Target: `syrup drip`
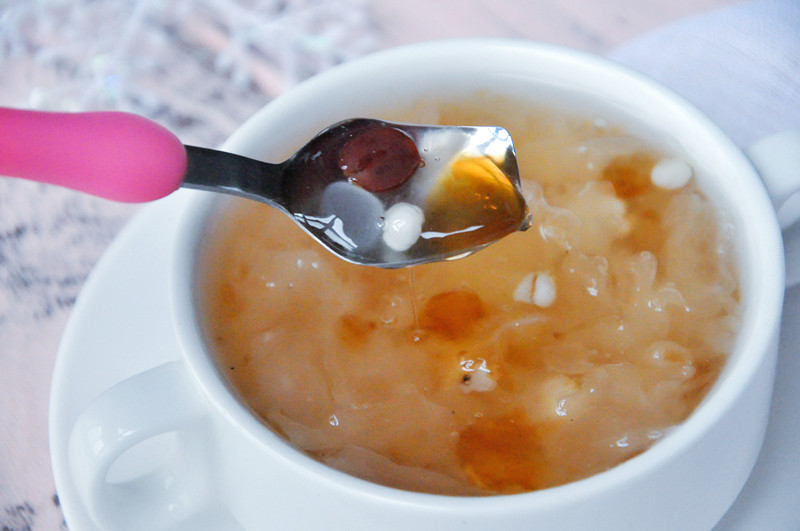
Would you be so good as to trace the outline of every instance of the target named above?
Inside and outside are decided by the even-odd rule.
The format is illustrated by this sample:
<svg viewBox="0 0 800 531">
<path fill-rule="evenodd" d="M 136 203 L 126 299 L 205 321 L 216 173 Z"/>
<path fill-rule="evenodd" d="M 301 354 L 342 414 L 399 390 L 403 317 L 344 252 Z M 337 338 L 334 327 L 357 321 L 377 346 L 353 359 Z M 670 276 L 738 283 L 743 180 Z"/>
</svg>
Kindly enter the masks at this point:
<svg viewBox="0 0 800 531">
<path fill-rule="evenodd" d="M 412 311 L 414 327 L 413 325 L 412 340 L 417 344 L 422 338 L 423 331 L 420 326 L 419 315 L 417 304 L 417 298 L 416 277 L 414 268 L 409 268 L 408 271 L 408 293 Z"/>
</svg>

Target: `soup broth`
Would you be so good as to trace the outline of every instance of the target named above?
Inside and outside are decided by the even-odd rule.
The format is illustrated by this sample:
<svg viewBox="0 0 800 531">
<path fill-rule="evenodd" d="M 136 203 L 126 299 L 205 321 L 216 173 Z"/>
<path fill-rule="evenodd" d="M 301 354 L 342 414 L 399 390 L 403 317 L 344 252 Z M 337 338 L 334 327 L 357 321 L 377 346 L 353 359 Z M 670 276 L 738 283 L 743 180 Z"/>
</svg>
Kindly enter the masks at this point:
<svg viewBox="0 0 800 531">
<path fill-rule="evenodd" d="M 331 255 L 280 212 L 254 202 L 234 201 L 214 226 L 199 277 L 202 317 L 220 369 L 241 398 L 266 424 L 301 451 L 330 466 L 371 481 L 407 490 L 454 495 L 510 494 L 555 486 L 597 474 L 645 451 L 691 414 L 717 379 L 734 344 L 740 316 L 739 287 L 730 227 L 696 185 L 693 164 L 665 140 L 632 132 L 640 129 L 606 108 L 577 113 L 482 94 L 470 103 L 429 104 L 392 119 L 444 124 L 504 126 L 513 135 L 532 221 L 530 230 L 513 234 L 468 258 L 390 271 L 349 264 Z"/>
</svg>

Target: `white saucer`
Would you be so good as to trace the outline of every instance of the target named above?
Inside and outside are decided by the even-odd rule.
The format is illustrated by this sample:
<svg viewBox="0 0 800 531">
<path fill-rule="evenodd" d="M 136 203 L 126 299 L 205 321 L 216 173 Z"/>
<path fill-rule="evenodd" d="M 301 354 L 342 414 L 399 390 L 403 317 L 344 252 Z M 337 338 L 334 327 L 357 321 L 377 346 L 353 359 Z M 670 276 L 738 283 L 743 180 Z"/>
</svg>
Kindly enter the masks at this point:
<svg viewBox="0 0 800 531">
<path fill-rule="evenodd" d="M 170 248 L 178 215 L 187 196 L 194 192 L 182 191 L 143 209 L 120 234 L 102 258 L 88 280 L 71 315 L 56 361 L 51 392 L 50 413 L 50 446 L 56 485 L 64 515 L 71 531 L 99 531 L 86 514 L 71 481 L 67 458 L 67 442 L 74 420 L 87 403 L 105 389 L 134 374 L 179 357 L 179 348 L 170 323 L 167 290 Z M 800 527 L 800 417 L 800 358 L 794 345 L 800 345 L 800 291 L 796 288 L 787 293 L 776 388 L 765 446 L 751 478 L 737 501 L 714 531 L 750 531 L 754 529 L 770 529 L 774 531 L 797 531 Z M 226 522 L 204 522 L 209 529 L 230 529 Z M 710 478 L 707 488 L 714 489 Z"/>
</svg>

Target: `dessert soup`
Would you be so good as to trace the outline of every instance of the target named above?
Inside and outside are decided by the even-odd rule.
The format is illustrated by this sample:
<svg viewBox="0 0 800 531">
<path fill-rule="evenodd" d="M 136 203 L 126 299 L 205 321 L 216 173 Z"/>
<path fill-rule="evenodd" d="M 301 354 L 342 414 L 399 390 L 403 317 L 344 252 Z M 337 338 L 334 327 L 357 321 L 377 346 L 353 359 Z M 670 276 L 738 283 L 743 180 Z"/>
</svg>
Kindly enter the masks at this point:
<svg viewBox="0 0 800 531">
<path fill-rule="evenodd" d="M 510 494 L 553 487 L 597 474 L 644 452 L 690 415 L 718 378 L 735 343 L 741 310 L 736 255 L 729 223 L 695 182 L 698 169 L 673 140 L 603 104 L 572 105 L 542 98 L 540 102 L 481 93 L 461 102 L 426 102 L 387 118 L 412 122 L 504 126 L 513 136 L 531 221 L 529 230 L 515 233 L 477 253 L 461 259 L 396 270 L 351 265 L 329 253 L 281 213 L 257 203 L 233 199 L 215 220 L 202 258 L 197 289 L 205 331 L 219 368 L 244 404 L 297 449 L 330 466 L 369 481 L 408 490 L 449 495 Z"/>
</svg>

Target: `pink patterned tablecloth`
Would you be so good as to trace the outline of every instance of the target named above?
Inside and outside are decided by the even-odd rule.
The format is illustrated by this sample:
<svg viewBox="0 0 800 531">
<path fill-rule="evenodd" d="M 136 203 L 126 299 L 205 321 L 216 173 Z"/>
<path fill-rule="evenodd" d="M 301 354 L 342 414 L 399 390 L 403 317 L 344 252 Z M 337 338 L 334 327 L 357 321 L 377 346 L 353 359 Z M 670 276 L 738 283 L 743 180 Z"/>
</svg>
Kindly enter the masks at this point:
<svg viewBox="0 0 800 531">
<path fill-rule="evenodd" d="M 636 5 L 621 0 L 561 2 L 557 0 L 530 1 L 440 0 L 434 2 L 381 0 L 175 0 L 170 2 L 154 0 L 7 0 L 0 3 L 0 105 L 55 110 L 117 109 L 140 113 L 170 128 L 186 143 L 217 146 L 254 111 L 301 80 L 341 62 L 387 46 L 442 37 L 482 36 L 538 39 L 610 55 L 660 79 L 708 110 L 740 145 L 786 126 L 800 127 L 800 6 L 795 0 L 744 3 L 731 0 L 644 0 Z M 59 340 L 71 308 L 91 268 L 117 232 L 140 207 L 109 202 L 61 189 L 0 177 L 0 531 L 67 529 L 59 510 L 48 454 L 47 418 L 50 378 Z M 744 95 L 753 104 L 737 108 Z M 703 12 L 709 14 L 686 20 L 682 17 Z"/>
</svg>

